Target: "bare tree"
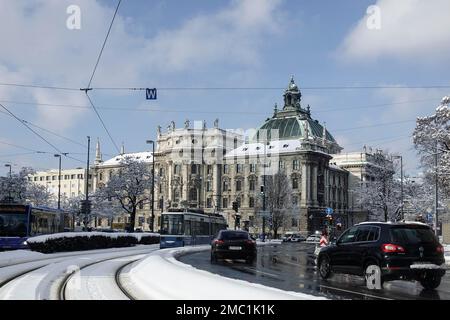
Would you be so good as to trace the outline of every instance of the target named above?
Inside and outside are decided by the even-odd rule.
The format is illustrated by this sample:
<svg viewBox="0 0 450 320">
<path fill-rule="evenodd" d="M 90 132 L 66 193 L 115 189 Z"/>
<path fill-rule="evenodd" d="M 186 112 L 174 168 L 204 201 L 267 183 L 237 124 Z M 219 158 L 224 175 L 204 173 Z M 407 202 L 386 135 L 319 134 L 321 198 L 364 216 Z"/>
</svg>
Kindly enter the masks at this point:
<svg viewBox="0 0 450 320">
<path fill-rule="evenodd" d="M 33 169 L 28 167 L 24 167 L 18 172 L 6 177 L 2 177 L 0 180 L 0 199 L 4 199 L 7 197 L 11 196 L 16 202 L 32 204 L 36 206 L 41 205 L 49 205 L 52 200 L 52 195 L 44 186 L 38 185 L 28 180 L 29 175 L 35 173 Z"/>
<path fill-rule="evenodd" d="M 373 155 L 372 164 L 367 170 L 366 174 L 367 179 L 360 184 L 356 190 L 359 205 L 364 209 L 369 210 L 369 220 L 381 221 L 379 220 L 390 221 L 398 220 L 401 207 L 401 191 L 400 181 L 393 178 L 396 171 L 396 167 L 392 161 L 392 155 L 379 152 Z"/>
<path fill-rule="evenodd" d="M 273 175 L 266 176 L 265 191 L 266 210 L 271 213 L 271 229 L 274 234 L 274 238 L 277 238 L 278 234 L 278 230 L 282 227 L 286 227 L 287 223 L 292 217 L 292 211 L 293 207 L 291 197 L 292 192 L 291 183 L 284 172 L 279 172 Z M 258 205 L 261 210 L 262 207 L 262 199 L 260 199 Z"/>
<path fill-rule="evenodd" d="M 133 158 L 126 157 L 120 164 L 119 171 L 114 175 L 111 178 L 106 185 L 98 189 L 94 197 L 100 201 L 116 201 L 120 206 L 124 212 L 130 215 L 130 222 L 127 228 L 129 232 L 133 232 L 135 227 L 135 222 L 137 207 L 150 203 L 151 199 L 152 178 L 151 171 L 147 164 L 131 159 Z"/>
<path fill-rule="evenodd" d="M 439 188 L 445 191 L 446 195 L 450 194 L 450 110 L 449 105 L 450 101 L 450 97 L 446 96 L 442 100 L 440 104 L 436 109 L 436 113 L 430 116 L 421 118 L 417 118 L 416 125 L 413 135 L 413 139 L 416 149 L 421 157 L 421 162 L 427 180 L 433 180 L 437 174 Z M 437 167 L 435 162 L 437 159 Z"/>
</svg>

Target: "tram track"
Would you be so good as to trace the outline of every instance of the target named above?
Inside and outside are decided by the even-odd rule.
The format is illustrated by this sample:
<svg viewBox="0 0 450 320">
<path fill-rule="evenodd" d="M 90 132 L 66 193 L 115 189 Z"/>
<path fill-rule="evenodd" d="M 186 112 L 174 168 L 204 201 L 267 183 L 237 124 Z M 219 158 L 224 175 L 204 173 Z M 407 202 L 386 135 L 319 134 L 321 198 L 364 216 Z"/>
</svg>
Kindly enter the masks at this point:
<svg viewBox="0 0 450 320">
<path fill-rule="evenodd" d="M 140 256 L 147 253 L 142 253 L 138 254 L 134 253 L 134 254 L 125 255 L 123 256 L 104 259 L 99 260 L 85 265 L 77 269 L 66 275 L 59 286 L 58 293 L 59 291 L 59 300 L 67 300 L 66 290 L 69 283 L 75 274 L 80 273 L 84 269 L 88 268 L 97 264 L 103 263 L 109 261 L 135 256 Z M 114 274 L 114 280 L 116 285 L 120 290 L 127 298 L 131 300 L 135 300 L 135 298 L 125 289 L 120 280 L 120 275 L 123 269 L 129 265 L 143 258 L 137 258 L 139 259 L 134 259 L 123 264 L 118 268 L 116 270 Z"/>
</svg>

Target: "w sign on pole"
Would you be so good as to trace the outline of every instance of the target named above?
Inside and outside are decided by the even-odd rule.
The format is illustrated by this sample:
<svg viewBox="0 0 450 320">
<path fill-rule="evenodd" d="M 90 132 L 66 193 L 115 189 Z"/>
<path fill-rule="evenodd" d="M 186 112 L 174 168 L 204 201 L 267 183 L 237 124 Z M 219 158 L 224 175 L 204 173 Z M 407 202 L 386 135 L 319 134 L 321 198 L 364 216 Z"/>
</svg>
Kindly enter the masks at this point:
<svg viewBox="0 0 450 320">
<path fill-rule="evenodd" d="M 146 99 L 149 100 L 156 100 L 157 98 L 157 89 L 155 88 L 146 88 Z"/>
</svg>

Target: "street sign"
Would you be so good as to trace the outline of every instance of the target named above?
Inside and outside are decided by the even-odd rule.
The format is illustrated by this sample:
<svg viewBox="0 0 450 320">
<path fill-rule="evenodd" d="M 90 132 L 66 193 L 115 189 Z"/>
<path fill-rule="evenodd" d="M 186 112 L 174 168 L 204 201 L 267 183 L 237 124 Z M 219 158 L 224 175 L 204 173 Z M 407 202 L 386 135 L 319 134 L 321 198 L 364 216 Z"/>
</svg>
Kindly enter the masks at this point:
<svg viewBox="0 0 450 320">
<path fill-rule="evenodd" d="M 157 89 L 155 88 L 146 88 L 146 99 L 149 100 L 156 100 L 157 98 Z"/>
<path fill-rule="evenodd" d="M 333 214 L 333 209 L 329 207 L 327 207 L 326 210 L 326 214 L 329 215 Z"/>
<path fill-rule="evenodd" d="M 270 211 L 260 211 L 256 214 L 260 217 L 269 218 L 270 216 Z"/>
</svg>

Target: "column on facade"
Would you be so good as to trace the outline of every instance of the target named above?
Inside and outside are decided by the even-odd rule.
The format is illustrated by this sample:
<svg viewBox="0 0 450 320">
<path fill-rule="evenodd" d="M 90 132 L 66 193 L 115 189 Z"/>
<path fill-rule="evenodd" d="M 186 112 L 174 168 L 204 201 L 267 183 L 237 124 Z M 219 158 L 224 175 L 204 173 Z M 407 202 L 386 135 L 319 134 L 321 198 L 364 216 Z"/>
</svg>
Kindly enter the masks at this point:
<svg viewBox="0 0 450 320">
<path fill-rule="evenodd" d="M 303 165 L 302 163 L 302 181 L 303 179 L 301 186 L 302 191 L 301 194 L 301 202 L 304 206 L 308 206 L 309 205 L 310 191 L 309 193 L 310 187 L 310 168 L 308 163 L 304 163 Z"/>
<path fill-rule="evenodd" d="M 311 176 L 312 181 L 311 190 L 311 198 L 313 206 L 318 206 L 318 196 L 317 198 L 318 190 L 318 186 L 317 182 L 318 176 L 318 166 L 316 165 L 312 165 L 311 168 L 312 169 Z"/>
<path fill-rule="evenodd" d="M 184 201 L 189 201 L 189 180 L 190 182 L 189 175 L 189 166 L 188 162 L 187 164 L 182 163 L 184 164 L 181 164 L 181 172 L 183 183 L 183 185 L 181 193 L 181 201 L 186 200 Z"/>
</svg>

